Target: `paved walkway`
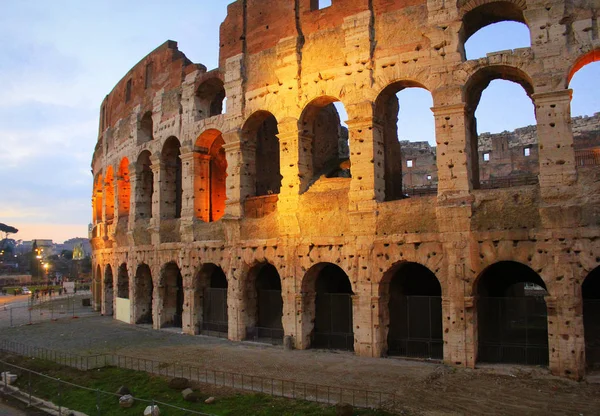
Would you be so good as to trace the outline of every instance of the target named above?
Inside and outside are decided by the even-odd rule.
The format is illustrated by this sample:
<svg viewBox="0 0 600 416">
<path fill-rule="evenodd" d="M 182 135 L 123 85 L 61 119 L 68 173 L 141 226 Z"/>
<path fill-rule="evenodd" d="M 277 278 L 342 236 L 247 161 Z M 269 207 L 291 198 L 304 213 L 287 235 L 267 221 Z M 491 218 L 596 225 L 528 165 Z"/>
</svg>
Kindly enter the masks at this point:
<svg viewBox="0 0 600 416">
<path fill-rule="evenodd" d="M 473 414 L 504 415 L 525 414 L 538 415 L 557 414 L 590 415 L 597 414 L 600 407 L 600 386 L 573 382 L 551 376 L 546 369 L 512 366 L 486 366 L 479 370 L 455 369 L 436 363 L 395 359 L 357 357 L 350 353 L 312 350 L 285 352 L 282 348 L 252 343 L 236 343 L 212 337 L 183 335 L 174 330 L 154 330 L 144 327 L 124 324 L 107 317 L 94 316 L 76 319 L 68 319 L 15 328 L 1 329 L 0 338 L 40 347 L 86 355 L 105 353 L 113 353 L 146 359 L 251 375 L 342 387 L 395 393 L 400 400 L 402 407 L 418 414 Z"/>
</svg>

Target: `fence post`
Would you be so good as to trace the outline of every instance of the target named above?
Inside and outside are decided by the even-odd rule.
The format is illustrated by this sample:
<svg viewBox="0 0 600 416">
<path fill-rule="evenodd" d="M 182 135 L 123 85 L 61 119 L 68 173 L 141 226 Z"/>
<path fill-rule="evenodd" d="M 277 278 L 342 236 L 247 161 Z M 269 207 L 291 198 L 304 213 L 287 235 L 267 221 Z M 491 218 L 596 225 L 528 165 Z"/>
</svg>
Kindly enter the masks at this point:
<svg viewBox="0 0 600 416">
<path fill-rule="evenodd" d="M 32 396 L 31 379 L 31 371 L 29 371 L 28 374 L 28 383 L 29 401 L 29 405 L 31 408 L 32 400 Z"/>
<path fill-rule="evenodd" d="M 96 400 L 97 416 L 101 416 L 100 401 L 100 392 L 97 388 L 96 393 Z"/>
<path fill-rule="evenodd" d="M 29 320 L 29 324 L 32 324 L 32 308 L 28 308 Z"/>
<path fill-rule="evenodd" d="M 57 379 L 57 385 L 58 399 L 59 415 L 62 415 L 61 398 L 61 390 L 60 379 Z"/>
<path fill-rule="evenodd" d="M 12 308 L 9 308 L 10 316 L 10 327 L 13 327 L 13 317 Z"/>
</svg>

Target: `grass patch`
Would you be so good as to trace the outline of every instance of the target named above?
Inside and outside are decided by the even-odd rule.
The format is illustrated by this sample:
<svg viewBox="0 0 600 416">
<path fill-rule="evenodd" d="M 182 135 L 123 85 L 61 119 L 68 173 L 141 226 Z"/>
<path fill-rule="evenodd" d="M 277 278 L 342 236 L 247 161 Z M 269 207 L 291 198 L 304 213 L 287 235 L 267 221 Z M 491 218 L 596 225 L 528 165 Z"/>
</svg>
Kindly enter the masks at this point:
<svg viewBox="0 0 600 416">
<path fill-rule="evenodd" d="M 328 406 L 306 401 L 278 398 L 262 394 L 244 393 L 228 388 L 221 388 L 210 385 L 196 383 L 192 385 L 200 400 L 197 404 L 184 401 L 180 391 L 170 389 L 166 378 L 150 375 L 144 372 L 109 367 L 86 371 L 81 371 L 44 360 L 27 358 L 18 356 L 4 356 L 4 361 L 68 382 L 88 387 L 93 391 L 74 387 L 40 376 L 27 373 L 17 369 L 8 370 L 19 375 L 16 386 L 25 391 L 29 391 L 30 386 L 33 395 L 90 415 L 97 415 L 99 405 L 101 415 L 140 415 L 150 403 L 137 400 L 131 409 L 123 409 L 118 406 L 118 396 L 99 393 L 95 390 L 114 392 L 122 385 L 127 385 L 135 398 L 159 401 L 180 407 L 214 415 L 233 416 L 282 416 L 306 415 L 311 416 L 336 416 L 335 406 Z M 392 414 L 384 411 L 356 409 L 353 415 L 368 416 L 387 416 Z M 162 415 L 174 416 L 190 414 L 183 410 L 179 410 L 159 405 Z M 204 400 L 213 395 L 216 399 L 214 404 L 206 405 Z"/>
</svg>

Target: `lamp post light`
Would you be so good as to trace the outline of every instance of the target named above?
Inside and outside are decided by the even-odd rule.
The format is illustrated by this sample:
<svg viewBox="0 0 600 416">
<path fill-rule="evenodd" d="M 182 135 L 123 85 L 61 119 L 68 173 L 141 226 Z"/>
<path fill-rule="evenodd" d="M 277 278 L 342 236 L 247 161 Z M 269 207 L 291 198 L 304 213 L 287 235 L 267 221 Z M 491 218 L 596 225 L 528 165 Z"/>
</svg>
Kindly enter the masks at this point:
<svg viewBox="0 0 600 416">
<path fill-rule="evenodd" d="M 46 286 L 49 286 L 49 277 L 48 272 L 49 264 L 47 263 L 46 262 L 43 266 L 44 268 L 46 280 Z"/>
</svg>

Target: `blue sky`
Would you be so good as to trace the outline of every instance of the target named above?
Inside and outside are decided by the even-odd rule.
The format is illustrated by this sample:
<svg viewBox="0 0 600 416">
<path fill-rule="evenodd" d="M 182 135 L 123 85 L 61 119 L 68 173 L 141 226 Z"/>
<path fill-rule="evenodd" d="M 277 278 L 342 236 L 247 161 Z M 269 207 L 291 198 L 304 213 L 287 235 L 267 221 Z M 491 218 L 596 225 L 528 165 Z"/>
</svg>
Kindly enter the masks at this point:
<svg viewBox="0 0 600 416">
<path fill-rule="evenodd" d="M 211 69 L 218 65 L 218 27 L 225 17 L 228 0 L 177 0 L 167 5 L 163 0 L 105 0 L 93 2 L 78 0 L 19 0 L 3 1 L 0 19 L 0 77 L 4 86 L 0 91 L 0 201 L 0 221 L 21 229 L 14 237 L 19 239 L 48 238 L 59 242 L 72 237 L 87 236 L 87 225 L 91 219 L 91 198 L 92 180 L 90 162 L 97 137 L 99 107 L 102 100 L 126 72 L 148 53 L 168 39 L 176 40 L 188 58 Z M 506 82 L 494 83 L 484 93 L 477 115 L 479 131 L 500 131 L 534 123 L 533 108 L 520 86 Z M 402 139 L 433 141 L 433 117 L 428 109 L 432 106 L 430 93 L 422 90 L 401 99 L 400 121 L 406 126 L 399 134 Z M 500 37 L 492 26 L 474 36 L 467 46 L 470 57 L 483 56 L 482 49 L 490 51 L 529 46 L 526 26 L 516 24 Z M 600 110 L 597 88 L 600 71 L 597 63 L 584 68 L 574 78 L 573 114 L 589 114 Z M 505 102 L 512 111 L 507 116 L 498 112 L 499 102 Z"/>
</svg>

